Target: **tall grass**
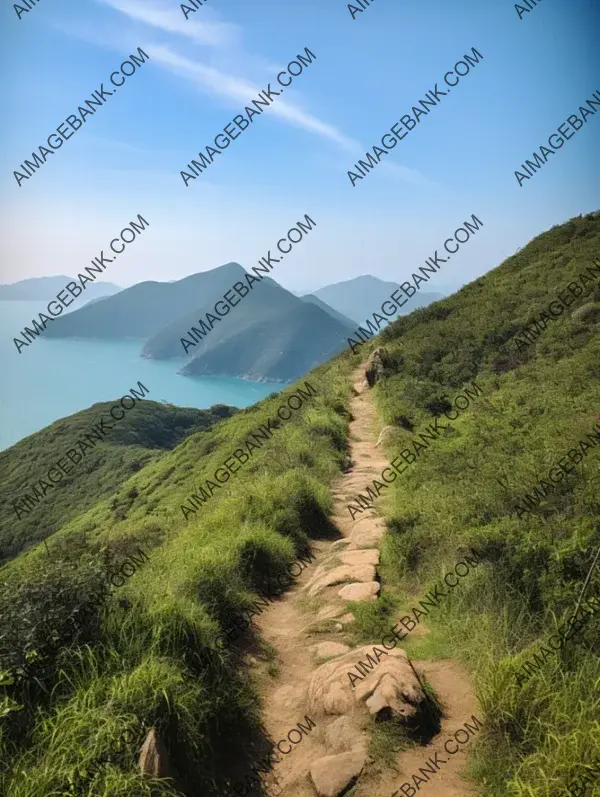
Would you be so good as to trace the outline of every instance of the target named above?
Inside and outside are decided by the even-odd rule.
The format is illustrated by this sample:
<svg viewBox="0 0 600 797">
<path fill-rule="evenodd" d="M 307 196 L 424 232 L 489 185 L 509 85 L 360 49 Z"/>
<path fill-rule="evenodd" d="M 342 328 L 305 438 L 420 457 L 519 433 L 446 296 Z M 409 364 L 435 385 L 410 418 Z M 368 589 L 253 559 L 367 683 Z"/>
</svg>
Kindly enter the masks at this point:
<svg viewBox="0 0 600 797">
<path fill-rule="evenodd" d="M 62 794 L 143 797 L 158 794 L 195 794 L 224 789 L 242 778 L 250 762 L 261 755 L 262 734 L 257 698 L 242 659 L 245 650 L 262 648 L 251 632 L 225 648 L 216 644 L 219 636 L 277 572 L 293 560 L 311 538 L 331 535 L 331 501 L 327 485 L 346 461 L 350 360 L 346 355 L 308 375 L 318 394 L 310 399 L 194 517 L 185 522 L 179 504 L 207 478 L 256 426 L 273 416 L 283 397 L 271 397 L 189 438 L 159 461 L 148 465 L 122 484 L 117 493 L 74 519 L 49 541 L 51 560 L 43 547 L 21 556 L 1 570 L 0 611 L 5 619 L 33 618 L 23 638 L 0 641 L 4 679 L 0 744 L 1 769 L 0 792 L 10 797 L 47 797 Z M 75 637 L 59 624 L 60 646 L 45 646 L 43 631 L 85 600 L 88 585 L 102 578 L 102 558 L 115 556 L 126 540 L 142 541 L 150 558 L 103 608 L 100 603 L 86 621 L 87 636 Z M 156 728 L 167 749 L 173 780 L 166 782 L 140 775 L 136 753 L 150 727 Z M 14 648 L 21 646 L 22 654 L 41 661 L 42 669 L 19 670 Z M 129 728 L 132 741 L 124 745 L 120 738 Z M 22 585 L 39 583 L 40 590 L 24 590 Z M 49 613 L 43 602 L 51 597 L 54 609 Z M 128 497 L 126 513 L 122 511 L 120 496 Z"/>
</svg>

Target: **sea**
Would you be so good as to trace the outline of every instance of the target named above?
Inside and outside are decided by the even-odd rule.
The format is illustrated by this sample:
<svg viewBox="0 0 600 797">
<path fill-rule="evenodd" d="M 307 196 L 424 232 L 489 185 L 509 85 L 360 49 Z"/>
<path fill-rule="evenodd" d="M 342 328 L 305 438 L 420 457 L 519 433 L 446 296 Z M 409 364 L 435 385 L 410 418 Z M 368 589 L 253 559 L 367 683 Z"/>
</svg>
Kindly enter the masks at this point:
<svg viewBox="0 0 600 797">
<path fill-rule="evenodd" d="M 147 398 L 158 402 L 163 400 L 178 406 L 205 409 L 214 404 L 224 404 L 244 408 L 283 388 L 283 383 L 253 382 L 236 378 L 183 376 L 176 373 L 183 367 L 184 359 L 159 361 L 140 357 L 143 341 L 114 342 L 97 340 L 45 339 L 40 335 L 19 353 L 13 341 L 25 326 L 33 327 L 30 321 L 46 308 L 43 302 L 35 301 L 0 302 L 0 451 L 55 421 L 102 401 L 118 400 L 141 380 L 149 392 Z"/>
</svg>

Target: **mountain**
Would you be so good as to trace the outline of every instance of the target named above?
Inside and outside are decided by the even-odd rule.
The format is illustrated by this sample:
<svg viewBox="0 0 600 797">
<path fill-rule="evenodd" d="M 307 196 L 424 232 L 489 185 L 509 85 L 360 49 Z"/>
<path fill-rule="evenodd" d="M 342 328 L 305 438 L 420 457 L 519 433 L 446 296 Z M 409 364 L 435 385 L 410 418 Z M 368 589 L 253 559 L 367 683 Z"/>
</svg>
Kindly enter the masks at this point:
<svg viewBox="0 0 600 797">
<path fill-rule="evenodd" d="M 220 320 L 187 353 L 194 358 L 180 371 L 185 375 L 214 375 L 242 377 L 256 381 L 291 381 L 330 357 L 344 346 L 353 328 L 350 322 L 341 322 L 319 306 L 299 299 L 266 276 Z M 193 327 L 198 328 L 200 319 L 213 307 L 206 305 L 185 316 L 181 317 L 147 342 L 142 352 L 143 356 L 159 358 L 180 357 L 185 354 L 181 339 L 193 342 L 192 336 L 186 333 Z"/>
<path fill-rule="evenodd" d="M 311 302 L 297 298 L 269 277 L 255 279 L 249 292 L 223 317 L 215 315 L 214 306 L 238 281 L 247 286 L 245 270 L 238 263 L 229 263 L 211 271 L 196 274 L 179 281 L 170 283 L 144 282 L 126 289 L 114 296 L 90 303 L 66 316 L 53 320 L 44 333 L 49 337 L 108 338 L 133 338 L 145 340 L 142 356 L 155 359 L 194 358 L 181 372 L 187 375 L 208 374 L 248 378 L 257 381 L 289 381 L 331 356 L 345 345 L 354 325 L 329 308 L 323 310 L 321 301 Z M 209 310 L 215 316 L 213 326 L 197 344 L 187 330 L 198 326 Z M 181 341 L 183 337 L 191 344 L 186 353 Z"/>
<path fill-rule="evenodd" d="M 313 292 L 312 294 L 343 315 L 352 319 L 356 324 L 361 324 L 389 298 L 391 293 L 400 287 L 397 283 L 384 281 L 369 275 L 364 275 L 353 279 L 326 286 Z M 414 298 L 409 300 L 403 307 L 399 315 L 407 315 L 415 309 L 426 306 L 444 297 L 441 293 L 435 293 L 419 292 Z"/>
<path fill-rule="evenodd" d="M 192 275 L 176 282 L 164 282 L 149 281 L 136 284 L 101 302 L 86 305 L 71 313 L 52 320 L 43 334 L 50 338 L 62 338 L 66 337 L 116 339 L 130 338 L 143 340 L 155 334 L 162 328 L 201 305 L 213 303 L 244 273 L 242 267 L 233 262 L 209 271 Z"/>
<path fill-rule="evenodd" d="M 18 520 L 12 502 L 31 492 L 40 479 L 48 480 L 48 472 L 69 449 L 77 452 L 77 441 L 83 439 L 103 417 L 110 421 L 108 413 L 114 402 L 103 402 L 64 418 L 20 441 L 0 454 L 0 471 L 3 475 L 3 498 L 0 502 L 0 562 L 17 554 L 28 545 L 43 540 L 96 502 L 114 493 L 119 484 L 194 433 L 207 428 L 239 411 L 225 405 L 216 405 L 206 410 L 168 406 L 148 399 L 138 402 L 133 412 L 128 412 L 98 443 L 92 438 L 93 449 L 90 454 L 85 449 L 85 462 L 81 461 L 41 499 L 43 504 L 22 512 Z"/>
<path fill-rule="evenodd" d="M 298 305 L 272 314 L 267 318 L 256 320 L 246 329 L 232 328 L 231 334 L 212 337 L 214 330 L 207 338 L 201 351 L 181 372 L 187 375 L 235 375 L 255 381 L 292 381 L 328 359 L 347 345 L 347 339 L 353 328 L 342 324 L 315 305 L 298 301 Z"/>
<path fill-rule="evenodd" d="M 49 301 L 56 297 L 57 293 L 63 290 L 68 282 L 72 281 L 72 277 L 64 276 L 54 276 L 26 279 L 12 284 L 0 285 L 0 301 Z M 94 299 L 115 294 L 123 289 L 113 283 L 95 282 L 86 287 L 85 296 Z"/>
<path fill-rule="evenodd" d="M 331 317 L 344 324 L 351 327 L 355 327 L 353 319 L 350 318 L 340 313 L 313 294 L 300 295 L 294 294 L 306 302 L 315 305 L 328 313 Z"/>
<path fill-rule="evenodd" d="M 188 349 L 187 356 L 181 341 L 182 337 L 194 344 L 193 337 L 186 333 L 193 327 L 198 328 L 200 320 L 205 317 L 208 310 L 214 314 L 214 304 L 236 282 L 241 280 L 246 287 L 245 270 L 238 265 L 235 274 L 229 274 L 227 286 L 216 296 L 207 297 L 206 302 L 195 302 L 193 310 L 179 316 L 170 324 L 162 328 L 153 336 L 146 341 L 141 356 L 157 359 L 163 359 L 192 356 L 200 352 L 202 347 L 241 332 L 248 334 L 256 322 L 284 310 L 292 312 L 293 308 L 302 306 L 302 302 L 280 286 L 267 276 L 244 297 L 233 296 L 240 301 L 223 317 L 215 315 L 217 319 L 212 328 L 199 344 Z"/>
</svg>

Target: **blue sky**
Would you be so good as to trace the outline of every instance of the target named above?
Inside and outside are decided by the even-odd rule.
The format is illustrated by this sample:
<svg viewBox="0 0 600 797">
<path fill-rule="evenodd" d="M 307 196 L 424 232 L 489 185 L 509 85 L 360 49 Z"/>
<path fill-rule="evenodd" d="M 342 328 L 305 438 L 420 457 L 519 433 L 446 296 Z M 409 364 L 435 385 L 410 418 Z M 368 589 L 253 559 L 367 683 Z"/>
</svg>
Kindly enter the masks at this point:
<svg viewBox="0 0 600 797">
<path fill-rule="evenodd" d="M 147 279 L 172 280 L 234 260 L 249 268 L 306 212 L 318 225 L 272 275 L 290 290 L 307 290 L 367 273 L 400 283 L 474 212 L 486 226 L 425 288 L 447 292 L 488 271 L 541 231 L 572 216 L 600 208 L 599 112 L 521 189 L 513 173 L 600 85 L 597 0 L 543 0 L 520 20 L 513 3 L 496 0 L 377 0 L 353 21 L 345 3 L 332 0 L 211 0 L 187 20 L 174 0 L 43 0 L 20 20 L 8 1 L 1 5 L 3 80 L 0 185 L 2 248 L 1 283 L 36 276 L 77 273 L 139 212 L 150 222 L 150 228 L 104 276 L 123 287 Z M 187 189 L 179 173 L 243 107 L 244 91 L 250 100 L 307 46 L 317 59 L 274 104 Z M 474 46 L 485 58 L 393 151 L 389 158 L 353 188 L 346 171 Z M 12 173 L 129 56 L 141 46 L 151 58 L 37 173 L 19 188 Z"/>
</svg>

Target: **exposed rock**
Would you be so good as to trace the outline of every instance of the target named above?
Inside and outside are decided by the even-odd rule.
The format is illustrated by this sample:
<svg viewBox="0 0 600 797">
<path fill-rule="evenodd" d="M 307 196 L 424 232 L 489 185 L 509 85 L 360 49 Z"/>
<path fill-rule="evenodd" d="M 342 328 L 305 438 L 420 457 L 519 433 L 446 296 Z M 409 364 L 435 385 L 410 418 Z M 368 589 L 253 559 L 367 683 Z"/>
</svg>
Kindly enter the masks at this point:
<svg viewBox="0 0 600 797">
<path fill-rule="evenodd" d="M 364 583 L 359 583 L 347 584 L 339 590 L 338 595 L 342 600 L 353 601 L 375 601 L 380 589 L 380 584 L 375 581 Z"/>
<path fill-rule="evenodd" d="M 357 621 L 356 620 L 356 619 L 352 613 L 347 613 L 340 617 L 340 621 L 344 626 L 349 625 Z"/>
<path fill-rule="evenodd" d="M 154 727 L 151 727 L 144 741 L 139 755 L 138 766 L 143 773 L 155 778 L 160 778 L 171 777 L 167 751 L 165 746 L 160 739 Z"/>
<path fill-rule="evenodd" d="M 331 756 L 326 756 L 313 763 L 310 768 L 310 774 L 315 788 L 319 797 L 337 797 L 349 786 L 356 781 L 363 769 L 366 761 L 365 753 L 357 751 Z"/>
<path fill-rule="evenodd" d="M 384 533 L 383 529 L 375 527 L 373 528 L 363 530 L 358 528 L 352 533 L 351 540 L 359 549 L 362 547 L 366 548 L 377 547 L 379 544 Z"/>
<path fill-rule="evenodd" d="M 362 550 L 356 550 L 346 551 L 339 554 L 339 558 L 343 564 L 356 565 L 371 565 L 375 566 L 379 564 L 380 558 L 379 550 L 375 549 L 364 549 Z"/>
<path fill-rule="evenodd" d="M 372 565 L 343 565 L 336 567 L 324 574 L 312 579 L 304 588 L 308 590 L 309 597 L 313 597 L 328 586 L 348 582 L 372 582 L 375 578 L 375 567 Z"/>
<path fill-rule="evenodd" d="M 376 447 L 379 447 L 383 443 L 387 441 L 395 431 L 395 427 L 390 425 L 385 425 L 382 429 L 379 435 L 378 439 L 376 443 Z"/>
<path fill-rule="evenodd" d="M 365 375 L 368 387 L 372 388 L 386 373 L 386 369 L 392 367 L 393 360 L 387 351 L 382 347 L 377 347 L 371 354 L 365 364 Z"/>
<path fill-rule="evenodd" d="M 376 689 L 372 689 L 373 685 L 363 682 L 356 685 L 356 699 L 364 699 L 370 714 L 376 715 L 390 707 L 394 716 L 407 719 L 415 714 L 415 709 L 411 702 L 412 693 L 399 688 L 398 679 L 386 672 L 379 681 Z M 419 685 L 419 693 L 425 698 Z"/>
<path fill-rule="evenodd" d="M 346 653 L 351 649 L 346 645 L 341 643 L 326 641 L 312 646 L 311 648 L 317 659 L 329 659 Z"/>
<path fill-rule="evenodd" d="M 356 705 L 365 704 L 371 714 L 376 714 L 388 708 L 393 715 L 405 719 L 415 716 L 425 698 L 424 694 L 404 650 L 397 648 L 387 651 L 381 646 L 370 645 L 355 649 L 341 657 L 320 666 L 313 674 L 309 688 L 309 711 L 322 714 L 349 714 Z M 357 666 L 362 660 L 361 670 L 367 675 L 360 675 Z"/>
</svg>

